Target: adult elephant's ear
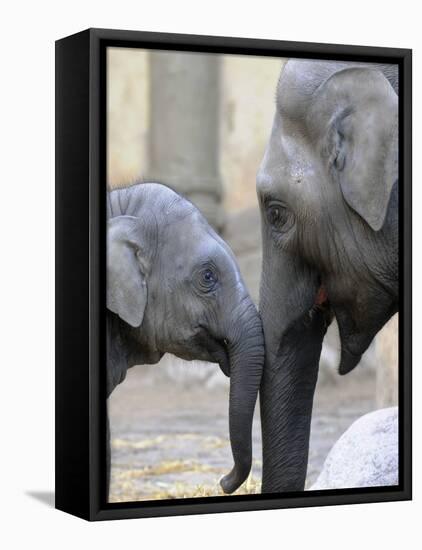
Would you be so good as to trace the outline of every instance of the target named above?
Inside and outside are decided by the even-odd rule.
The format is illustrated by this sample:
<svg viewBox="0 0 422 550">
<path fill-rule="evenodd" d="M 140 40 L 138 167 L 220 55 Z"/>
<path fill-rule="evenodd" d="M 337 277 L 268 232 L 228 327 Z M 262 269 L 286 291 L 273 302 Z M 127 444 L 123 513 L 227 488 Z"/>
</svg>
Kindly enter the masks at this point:
<svg viewBox="0 0 422 550">
<path fill-rule="evenodd" d="M 366 221 L 373 230 L 378 231 L 383 225 L 388 206 L 391 190 L 398 177 L 398 97 L 388 80 L 379 70 L 371 68 L 351 68 L 337 72 L 324 83 L 317 93 L 317 101 L 328 116 L 328 125 L 326 154 L 331 167 L 341 188 L 346 203 Z"/>
<path fill-rule="evenodd" d="M 143 248 L 145 239 L 141 221 L 137 218 L 129 216 L 119 216 L 108 221 L 107 232 L 107 308 L 118 315 L 121 319 L 134 327 L 139 327 L 142 323 L 147 300 L 147 287 L 145 275 L 146 266 Z"/>
</svg>

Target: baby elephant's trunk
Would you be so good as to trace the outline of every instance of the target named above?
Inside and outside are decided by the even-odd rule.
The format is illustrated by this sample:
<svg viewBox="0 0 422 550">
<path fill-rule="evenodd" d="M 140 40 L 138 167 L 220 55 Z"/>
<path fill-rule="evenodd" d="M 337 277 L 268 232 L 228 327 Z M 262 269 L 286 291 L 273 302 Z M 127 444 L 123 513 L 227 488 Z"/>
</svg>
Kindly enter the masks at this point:
<svg viewBox="0 0 422 550">
<path fill-rule="evenodd" d="M 252 461 L 252 428 L 253 416 L 261 379 L 264 361 L 264 340 L 260 316 L 251 300 L 248 296 L 235 311 L 228 340 L 230 360 L 230 389 L 229 412 L 230 439 L 234 462 L 234 466 L 231 472 L 222 478 L 220 482 L 225 493 L 232 493 L 246 480 L 251 469 Z"/>
</svg>

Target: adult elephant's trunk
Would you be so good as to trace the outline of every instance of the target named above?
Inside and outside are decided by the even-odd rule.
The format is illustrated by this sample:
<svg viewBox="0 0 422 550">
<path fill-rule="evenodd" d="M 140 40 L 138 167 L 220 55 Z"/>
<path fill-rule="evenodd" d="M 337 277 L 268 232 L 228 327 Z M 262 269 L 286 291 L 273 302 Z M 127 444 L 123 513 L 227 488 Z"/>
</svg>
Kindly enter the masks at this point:
<svg viewBox="0 0 422 550">
<path fill-rule="evenodd" d="M 263 450 L 263 476 L 262 493 L 277 492 L 302 491 L 305 485 L 308 456 L 311 418 L 314 392 L 317 380 L 322 341 L 326 330 L 326 313 L 315 302 L 319 286 L 319 278 L 308 266 L 298 263 L 298 259 L 277 250 L 264 249 L 264 266 L 261 286 L 260 307 L 265 337 L 266 358 L 260 393 L 261 418 Z"/>
<path fill-rule="evenodd" d="M 260 317 L 250 298 L 246 297 L 241 303 L 241 312 L 239 308 L 234 312 L 233 321 L 229 330 L 228 343 L 230 362 L 230 381 L 229 420 L 230 438 L 234 464 L 232 471 L 227 475 L 223 477 L 220 483 L 225 493 L 232 493 L 244 482 L 249 474 L 252 463 L 252 425 L 254 410 L 260 385 L 264 361 L 264 339 Z"/>
</svg>

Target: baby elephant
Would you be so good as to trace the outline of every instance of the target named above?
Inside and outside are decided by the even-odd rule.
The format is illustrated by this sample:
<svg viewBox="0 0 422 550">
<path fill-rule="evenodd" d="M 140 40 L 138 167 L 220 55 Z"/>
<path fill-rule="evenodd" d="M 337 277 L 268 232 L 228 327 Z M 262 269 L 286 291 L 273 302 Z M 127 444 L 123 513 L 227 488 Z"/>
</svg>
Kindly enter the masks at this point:
<svg viewBox="0 0 422 550">
<path fill-rule="evenodd" d="M 233 493 L 244 481 L 250 472 L 252 459 L 252 420 L 264 362 L 264 339 L 259 315 L 248 293 L 231 249 L 215 232 L 195 206 L 164 185 L 153 183 L 146 183 L 108 192 L 107 215 L 107 306 L 108 310 L 107 329 L 108 350 L 107 373 L 107 395 L 125 378 L 127 369 L 138 364 L 155 364 L 167 351 L 185 360 L 200 360 L 218 363 L 224 374 L 230 377 L 229 428 L 234 467 L 220 482 L 225 493 Z"/>
</svg>

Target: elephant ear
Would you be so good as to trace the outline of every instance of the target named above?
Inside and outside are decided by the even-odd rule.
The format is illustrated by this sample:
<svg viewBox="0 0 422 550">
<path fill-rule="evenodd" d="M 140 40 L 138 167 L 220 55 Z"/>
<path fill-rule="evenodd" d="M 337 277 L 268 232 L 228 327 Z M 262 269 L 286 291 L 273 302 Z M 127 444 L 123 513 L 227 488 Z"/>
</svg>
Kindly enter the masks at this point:
<svg viewBox="0 0 422 550">
<path fill-rule="evenodd" d="M 147 287 L 145 275 L 146 268 L 143 246 L 143 233 L 141 219 L 129 216 L 119 216 L 108 221 L 107 234 L 107 308 L 118 315 L 121 319 L 134 327 L 139 327 L 142 323 L 147 301 Z"/>
<path fill-rule="evenodd" d="M 374 231 L 380 230 L 383 225 L 387 211 L 391 190 L 398 177 L 398 97 L 388 80 L 379 70 L 368 68 L 351 68 L 337 72 L 322 85 L 318 93 L 326 111 L 330 113 L 327 136 L 328 140 L 327 155 L 346 203 L 365 220 Z"/>
</svg>

